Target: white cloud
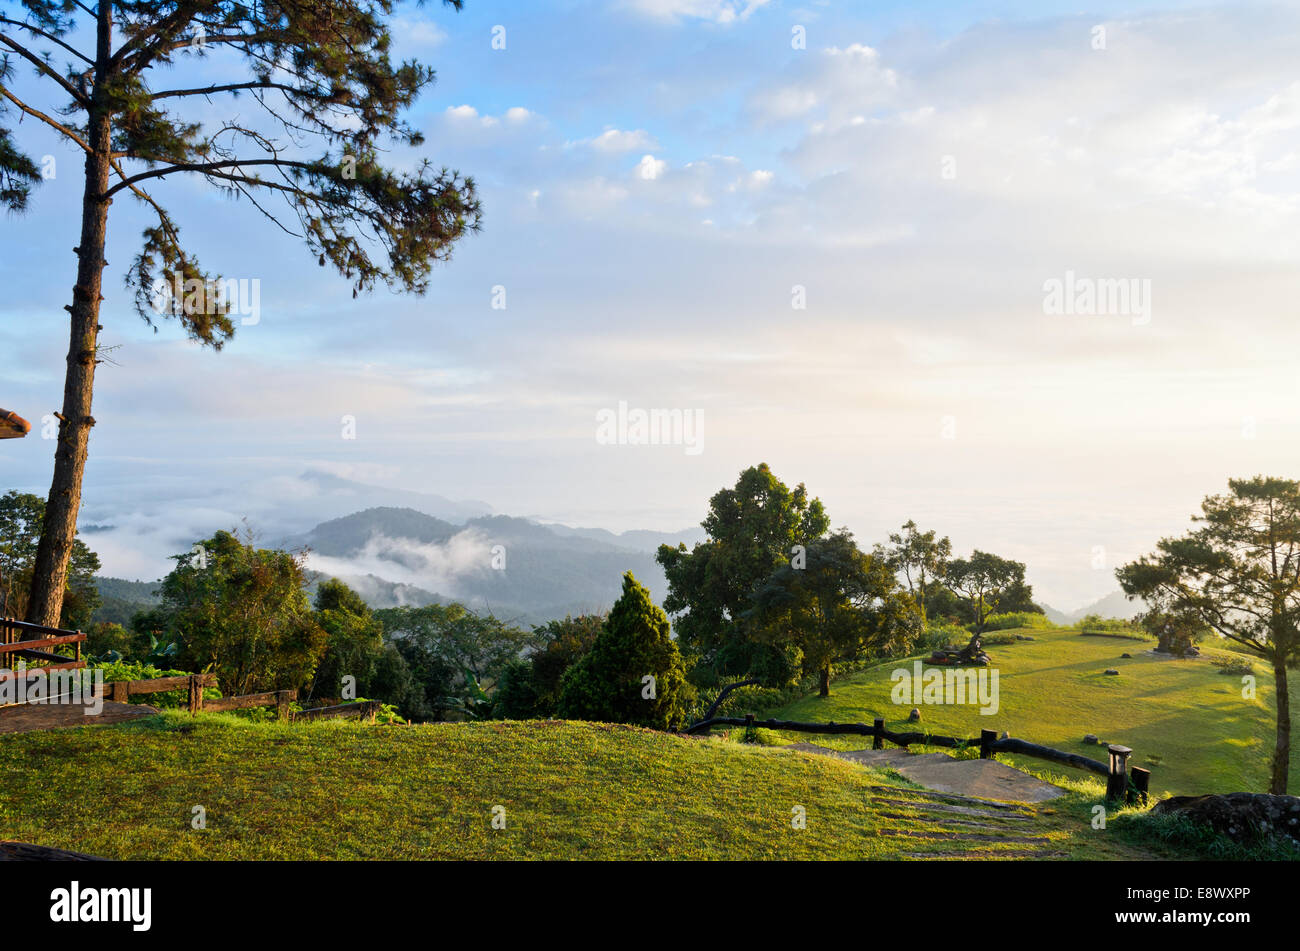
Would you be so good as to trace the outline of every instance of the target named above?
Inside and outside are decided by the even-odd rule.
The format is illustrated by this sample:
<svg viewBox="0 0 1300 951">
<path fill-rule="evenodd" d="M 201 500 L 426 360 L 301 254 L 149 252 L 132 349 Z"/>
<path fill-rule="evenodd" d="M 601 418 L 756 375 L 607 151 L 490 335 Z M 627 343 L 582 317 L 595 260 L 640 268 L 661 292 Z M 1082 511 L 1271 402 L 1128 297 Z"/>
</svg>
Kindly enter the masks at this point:
<svg viewBox="0 0 1300 951">
<path fill-rule="evenodd" d="M 637 166 L 636 171 L 637 177 L 643 180 L 651 181 L 660 178 L 667 169 L 667 161 L 656 159 L 652 154 L 647 154 L 642 157 Z"/>
<path fill-rule="evenodd" d="M 766 5 L 770 0 L 627 0 L 627 5 L 636 12 L 654 19 L 671 22 L 692 19 L 703 20 L 721 24 L 728 24 L 745 20 L 756 10 Z"/>
<path fill-rule="evenodd" d="M 635 151 L 658 149 L 658 144 L 654 137 L 642 129 L 624 131 L 610 127 L 595 137 L 568 144 L 586 146 L 598 152 L 616 154 Z"/>
</svg>

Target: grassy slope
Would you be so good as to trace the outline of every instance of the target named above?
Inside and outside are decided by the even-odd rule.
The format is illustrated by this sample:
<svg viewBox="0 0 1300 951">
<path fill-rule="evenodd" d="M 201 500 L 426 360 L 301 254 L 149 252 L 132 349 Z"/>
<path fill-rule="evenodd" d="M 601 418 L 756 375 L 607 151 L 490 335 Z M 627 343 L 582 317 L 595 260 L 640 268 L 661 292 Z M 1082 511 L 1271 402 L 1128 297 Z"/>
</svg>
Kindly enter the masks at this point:
<svg viewBox="0 0 1300 951">
<path fill-rule="evenodd" d="M 1240 656 L 1203 645 L 1203 658 L 1189 661 L 1161 660 L 1143 655 L 1152 642 L 1080 635 L 1069 629 L 1023 631 L 1037 640 L 988 647 L 1000 679 L 1000 707 L 996 715 L 982 716 L 974 706 L 921 705 L 922 723 L 910 726 L 906 719 L 913 704 L 893 705 L 889 672 L 900 666 L 912 670 L 912 661 L 893 662 L 835 681 L 830 698 L 806 697 L 772 714 L 777 718 L 807 721 L 869 722 L 880 715 L 891 730 L 925 729 L 941 735 L 977 737 L 981 729 L 1007 730 L 1012 736 L 1105 761 L 1105 749 L 1081 742 L 1085 733 L 1135 749 L 1131 764 L 1151 769 L 1152 792 L 1183 794 L 1240 790 L 1266 791 L 1275 727 L 1272 670 L 1256 662 L 1257 694 L 1254 700 L 1242 699 L 1240 676 L 1222 675 L 1207 657 Z M 998 758 L 1049 778 L 1065 774 L 1081 778 L 1089 774 L 1052 766 L 1041 760 L 1004 756 Z M 862 737 L 817 738 L 816 742 L 839 748 L 863 748 Z M 1292 755 L 1291 789 L 1300 788 L 1300 756 Z M 1300 676 L 1290 678 L 1293 709 L 1300 698 Z M 1120 671 L 1119 677 L 1102 674 L 1110 666 Z"/>
<path fill-rule="evenodd" d="M 890 785 L 889 799 L 914 799 L 905 782 L 843 761 L 712 740 L 693 740 L 631 728 L 577 723 L 490 723 L 387 728 L 343 723 L 253 724 L 216 713 L 190 718 L 171 713 L 123 725 L 0 737 L 0 837 L 79 850 L 115 858 L 165 859 L 542 858 L 664 859 L 891 858 L 901 851 L 943 851 L 944 843 L 881 835 L 887 831 L 941 829 L 932 819 L 888 817 L 911 809 L 873 804 L 873 786 Z M 1173 856 L 1171 852 L 1134 845 L 1132 837 L 1092 831 L 1088 811 L 1102 790 L 1095 786 L 1052 804 L 1039 829 L 1074 858 Z M 489 814 L 496 803 L 506 807 L 507 829 L 492 830 Z M 207 829 L 190 829 L 192 806 L 207 808 Z M 807 809 L 807 829 L 791 829 L 791 807 Z M 990 854 L 1013 846 L 991 845 Z"/>
</svg>

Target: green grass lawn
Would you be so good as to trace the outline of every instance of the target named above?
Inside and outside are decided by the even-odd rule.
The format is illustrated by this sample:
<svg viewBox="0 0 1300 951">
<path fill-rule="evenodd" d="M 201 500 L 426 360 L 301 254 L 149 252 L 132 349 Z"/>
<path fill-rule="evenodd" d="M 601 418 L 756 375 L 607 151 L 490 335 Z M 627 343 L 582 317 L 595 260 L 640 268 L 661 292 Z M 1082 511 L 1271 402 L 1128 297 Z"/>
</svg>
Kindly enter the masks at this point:
<svg viewBox="0 0 1300 951">
<path fill-rule="evenodd" d="M 951 827 L 913 810 L 914 788 L 895 776 L 837 760 L 711 739 L 691 739 L 634 728 L 581 723 L 521 722 L 390 727 L 343 723 L 250 723 L 228 715 L 167 713 L 127 724 L 0 736 L 0 837 L 126 859 L 888 859 L 904 851 L 943 851 L 944 842 L 919 840 L 914 834 Z M 1037 824 L 1052 848 L 1075 858 L 1188 857 L 1131 834 L 1139 820 L 1112 822 L 1112 832 L 1093 830 L 1089 821 L 1102 787 L 1093 782 L 1048 805 Z M 190 828 L 194 805 L 206 808 L 206 829 Z M 806 809 L 807 829 L 791 828 L 793 807 Z M 505 807 L 506 829 L 492 829 L 492 809 Z M 1019 846 L 992 843 L 977 847 L 990 856 Z"/>
<path fill-rule="evenodd" d="M 896 706 L 891 700 L 891 671 L 897 667 L 912 668 L 912 661 L 890 662 L 834 681 L 830 698 L 805 697 L 773 713 L 774 718 L 804 721 L 869 722 L 881 716 L 892 731 L 921 730 L 947 736 L 978 737 L 981 728 L 1009 732 L 1011 736 L 1106 761 L 1105 748 L 1083 743 L 1085 733 L 1134 749 L 1130 765 L 1150 769 L 1152 793 L 1171 794 L 1267 790 L 1275 727 L 1274 689 L 1271 668 L 1255 662 L 1257 693 L 1253 700 L 1243 699 L 1241 675 L 1222 675 L 1209 658 L 1243 656 L 1202 644 L 1202 658 L 1191 660 L 1163 660 L 1144 655 L 1154 642 L 1081 635 L 1071 629 L 1024 629 L 1034 640 L 986 648 L 999 672 L 1000 706 L 996 715 L 984 716 L 973 706 L 921 705 L 922 722 L 908 725 L 911 702 Z M 1049 779 L 1090 775 L 1030 758 L 999 755 L 999 759 Z M 780 742 L 805 739 L 838 749 L 862 748 L 871 742 L 860 737 L 785 734 Z M 1291 789 L 1300 788 L 1300 755 L 1292 754 Z M 1291 678 L 1292 706 L 1300 699 L 1298 676 Z M 1120 676 L 1105 676 L 1106 668 L 1118 669 Z"/>
</svg>

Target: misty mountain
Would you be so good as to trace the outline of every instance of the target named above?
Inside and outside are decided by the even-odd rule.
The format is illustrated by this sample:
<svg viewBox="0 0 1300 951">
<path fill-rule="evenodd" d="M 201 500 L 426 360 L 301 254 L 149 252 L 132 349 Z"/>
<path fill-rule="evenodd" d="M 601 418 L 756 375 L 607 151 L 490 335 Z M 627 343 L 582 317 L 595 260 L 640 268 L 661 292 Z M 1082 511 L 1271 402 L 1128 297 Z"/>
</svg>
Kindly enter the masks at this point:
<svg viewBox="0 0 1300 951">
<path fill-rule="evenodd" d="M 703 534 L 695 529 L 676 533 L 636 531 L 617 534 L 597 529 L 577 529 L 503 515 L 487 515 L 468 519 L 459 525 L 410 508 L 386 506 L 368 509 L 321 523 L 305 534 L 281 540 L 275 547 L 308 550 L 308 567 L 313 573 L 340 578 L 358 591 L 374 608 L 457 600 L 476 610 L 490 610 L 498 616 L 533 624 L 568 614 L 608 610 L 620 594 L 623 573 L 630 570 L 660 601 L 666 592 L 666 581 L 653 556 L 659 544 L 692 541 Z"/>
<path fill-rule="evenodd" d="M 267 547 L 306 552 L 310 593 L 322 581 L 334 576 L 350 585 L 374 608 L 459 601 L 476 610 L 489 610 L 501 618 L 528 625 L 579 613 L 609 610 L 620 594 L 623 572 L 631 570 L 660 602 L 666 593 L 666 580 L 653 555 L 660 544 L 694 543 L 704 538 L 703 529 L 693 528 L 674 533 L 637 530 L 622 533 L 541 523 L 531 519 L 474 512 L 476 503 L 448 503 L 445 519 L 411 506 L 378 506 L 323 521 L 307 532 L 269 541 Z M 142 582 L 103 577 L 97 579 L 106 606 L 95 618 L 126 624 L 134 612 L 154 606 L 159 582 Z M 346 493 L 366 486 L 316 472 L 309 476 Z M 410 493 L 419 496 L 422 506 L 442 497 Z"/>
</svg>

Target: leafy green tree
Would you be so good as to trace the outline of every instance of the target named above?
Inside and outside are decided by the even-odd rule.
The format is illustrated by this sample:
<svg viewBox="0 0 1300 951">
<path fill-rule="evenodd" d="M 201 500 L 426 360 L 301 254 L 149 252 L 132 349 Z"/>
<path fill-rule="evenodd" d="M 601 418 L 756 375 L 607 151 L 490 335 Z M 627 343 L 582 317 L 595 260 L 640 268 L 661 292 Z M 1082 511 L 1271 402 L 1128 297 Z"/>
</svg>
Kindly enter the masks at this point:
<svg viewBox="0 0 1300 951">
<path fill-rule="evenodd" d="M 383 649 L 383 628 L 363 599 L 342 581 L 332 578 L 319 584 L 314 601 L 316 620 L 326 634 L 326 646 L 314 674 L 308 696 L 342 697 L 343 677 L 354 677 L 355 695 L 393 702 L 387 697 L 378 697 L 372 687 L 372 671 Z"/>
<path fill-rule="evenodd" d="M 87 655 L 93 657 L 101 657 L 115 653 L 120 658 L 130 659 L 132 655 L 132 633 L 121 625 L 113 622 L 96 622 L 86 631 L 87 635 L 84 648 Z"/>
<path fill-rule="evenodd" d="M 908 520 L 902 527 L 902 532 L 889 534 L 889 546 L 876 545 L 876 557 L 884 559 L 891 569 L 903 576 L 908 589 L 925 619 L 927 585 L 942 578 L 952 554 L 952 546 L 948 537 L 937 538 L 935 530 L 920 532 L 914 520 Z"/>
<path fill-rule="evenodd" d="M 539 705 L 545 711 L 553 711 L 558 703 L 563 675 L 575 663 L 591 649 L 608 619 L 608 614 L 584 614 L 577 617 L 568 616 L 563 620 L 554 620 L 534 629 L 534 635 L 542 641 L 541 645 L 530 657 Z"/>
<path fill-rule="evenodd" d="M 564 673 L 557 713 L 561 718 L 635 724 L 663 730 L 679 724 L 685 712 L 688 698 L 683 661 L 671 636 L 668 618 L 651 600 L 649 591 L 628 572 L 624 576 L 622 593 L 590 650 Z"/>
<path fill-rule="evenodd" d="M 511 662 L 503 673 L 495 699 L 496 703 L 495 716 L 508 719 L 525 719 L 554 715 L 558 704 L 563 675 L 573 664 L 590 650 L 606 621 L 607 615 L 588 614 L 552 621 L 533 628 L 538 644 L 526 657 Z"/>
<path fill-rule="evenodd" d="M 1183 536 L 1160 539 L 1156 551 L 1118 569 L 1116 574 L 1125 593 L 1131 598 L 1141 597 L 1160 612 L 1195 617 L 1224 638 L 1237 642 L 1272 664 L 1275 682 L 1276 724 L 1270 791 L 1275 794 L 1287 793 L 1290 756 L 1291 719 L 1288 686 L 1288 664 L 1300 656 L 1300 481 L 1258 476 L 1250 479 L 1230 479 L 1228 493 L 1205 497 L 1199 516 L 1192 517 L 1196 527 Z"/>
<path fill-rule="evenodd" d="M 519 658 L 508 663 L 502 673 L 493 701 L 493 717 L 499 719 L 520 720 L 533 719 L 543 715 L 531 663 L 527 659 Z"/>
<path fill-rule="evenodd" d="M 663 567 L 670 587 L 663 606 L 671 614 L 680 646 L 692 662 L 692 678 L 702 685 L 712 685 L 723 677 L 747 674 L 774 663 L 768 646 L 752 635 L 740 618 L 749 609 L 752 592 L 780 566 L 798 557 L 799 548 L 827 534 L 830 524 L 820 500 L 809 497 L 803 483 L 791 490 L 781 482 L 765 463 L 742 471 L 734 487 L 721 490 L 711 498 L 709 512 L 702 524 L 708 537 L 688 552 L 684 544 L 676 548 L 660 545 L 656 559 Z"/>
<path fill-rule="evenodd" d="M 829 696 L 834 663 L 867 655 L 889 655 L 904 651 L 913 644 L 923 629 L 922 617 L 912 596 L 901 588 L 891 565 L 884 559 L 862 553 L 846 529 L 809 543 L 801 568 L 790 564 L 779 566 L 753 596 L 753 605 L 747 613 L 759 635 L 798 662 L 801 674 L 818 676 L 820 697 Z"/>
<path fill-rule="evenodd" d="M 949 563 L 944 583 L 957 596 L 965 599 L 970 609 L 977 634 L 982 633 L 988 617 L 1000 610 L 1012 610 L 1005 605 L 1008 593 L 1024 588 L 1025 564 L 976 550 L 969 559 L 954 559 Z"/>
<path fill-rule="evenodd" d="M 424 692 L 424 705 L 430 716 L 442 717 L 454 711 L 462 715 L 477 717 L 487 715 L 491 705 L 491 696 L 507 666 L 537 642 L 533 634 L 487 614 L 480 615 L 454 602 L 446 605 L 433 604 L 417 608 L 406 606 L 376 611 L 389 642 L 396 646 L 406 660 L 413 676 Z"/>
<path fill-rule="evenodd" d="M 117 198 L 134 197 L 151 220 L 127 276 L 139 314 L 151 324 L 160 316 L 177 318 L 191 339 L 218 350 L 235 332 L 226 285 L 201 265 L 156 189 L 170 179 L 198 179 L 242 199 L 274 228 L 300 238 L 322 266 L 330 265 L 352 284 L 353 294 L 381 284 L 423 294 L 433 264 L 449 259 L 454 243 L 479 226 L 480 210 L 473 181 L 423 161 L 409 165 L 401 155 L 383 163 L 392 148 L 423 145 L 423 137 L 402 115 L 435 79 L 431 67 L 390 59 L 393 0 L 314 0 L 310 2 L 214 0 L 23 0 L 0 7 L 0 203 L 12 211 L 23 211 L 41 170 L 18 142 L 16 120 L 43 126 L 84 162 L 76 274 L 70 306 L 69 348 L 52 483 L 27 608 L 31 621 L 57 624 L 73 547 L 89 438 L 95 368 L 102 360 L 99 340 L 109 208 Z M 32 97 L 12 83 L 19 65 L 33 72 Z M 160 286 L 178 289 L 165 304 L 157 301 Z M 458 10 L 462 0 L 443 0 Z"/>
<path fill-rule="evenodd" d="M 192 671 L 215 671 L 224 694 L 236 695 L 275 689 L 302 689 L 309 680 L 326 646 L 326 635 L 312 611 L 306 595 L 302 556 L 283 551 L 259 549 L 231 532 L 221 531 L 176 558 L 178 565 L 164 578 L 160 590 L 162 602 L 156 618 L 177 641 L 179 666 Z"/>
<path fill-rule="evenodd" d="M 11 491 L 0 497 L 0 597 L 3 616 L 26 617 L 30 585 L 35 566 L 46 502 L 35 495 Z M 95 579 L 100 567 L 99 557 L 79 538 L 74 538 L 68 566 L 64 576 L 66 588 L 56 622 L 49 625 L 71 630 L 87 629 L 101 601 Z"/>
</svg>

